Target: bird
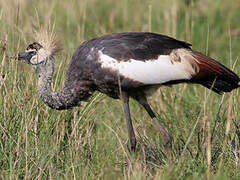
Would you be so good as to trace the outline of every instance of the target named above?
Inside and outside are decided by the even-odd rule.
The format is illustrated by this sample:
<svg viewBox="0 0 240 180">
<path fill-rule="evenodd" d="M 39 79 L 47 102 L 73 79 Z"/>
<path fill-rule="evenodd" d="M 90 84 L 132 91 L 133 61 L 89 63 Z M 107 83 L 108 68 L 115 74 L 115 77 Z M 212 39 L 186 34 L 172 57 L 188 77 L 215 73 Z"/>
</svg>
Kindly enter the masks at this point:
<svg viewBox="0 0 240 180">
<path fill-rule="evenodd" d="M 172 137 L 162 125 L 162 123 L 157 117 L 147 101 L 147 97 L 152 95 L 148 93 L 155 91 L 162 86 L 186 83 L 199 84 L 219 94 L 231 91 L 239 87 L 240 77 L 229 69 L 215 60 L 191 48 L 191 44 L 173 38 L 165 35 L 149 32 L 130 32 L 110 34 L 84 41 L 77 48 L 72 56 L 67 69 L 65 81 L 61 91 L 53 92 L 51 85 L 54 72 L 54 62 L 55 56 L 61 52 L 61 45 L 55 33 L 44 31 L 36 33 L 34 42 L 27 46 L 26 51 L 16 55 L 16 59 L 26 63 L 33 67 L 37 75 L 38 83 L 38 93 L 44 103 L 52 109 L 61 110 L 69 109 L 80 105 L 81 101 L 86 101 L 96 90 L 114 99 L 121 99 L 123 102 L 123 107 L 127 126 L 130 149 L 135 151 L 137 143 L 130 112 L 129 103 L 129 98 L 135 99 L 146 111 L 157 127 L 162 138 L 162 142 L 167 154 L 171 153 L 172 149 Z"/>
</svg>

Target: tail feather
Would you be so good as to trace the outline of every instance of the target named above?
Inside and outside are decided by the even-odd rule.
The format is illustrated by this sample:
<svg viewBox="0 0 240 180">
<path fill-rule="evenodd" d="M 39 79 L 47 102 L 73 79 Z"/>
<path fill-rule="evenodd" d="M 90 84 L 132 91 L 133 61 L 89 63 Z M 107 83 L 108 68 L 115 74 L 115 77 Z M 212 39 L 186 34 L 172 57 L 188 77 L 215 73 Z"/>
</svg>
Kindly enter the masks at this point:
<svg viewBox="0 0 240 180">
<path fill-rule="evenodd" d="M 232 71 L 223 65 L 207 56 L 196 51 L 192 51 L 193 53 L 194 58 L 196 58 L 198 66 L 199 66 L 199 71 L 191 80 L 191 82 L 196 83 L 202 84 L 204 86 L 220 94 L 224 92 L 229 92 L 236 88 L 240 87 L 239 83 L 240 79 L 237 74 L 236 74 Z"/>
</svg>

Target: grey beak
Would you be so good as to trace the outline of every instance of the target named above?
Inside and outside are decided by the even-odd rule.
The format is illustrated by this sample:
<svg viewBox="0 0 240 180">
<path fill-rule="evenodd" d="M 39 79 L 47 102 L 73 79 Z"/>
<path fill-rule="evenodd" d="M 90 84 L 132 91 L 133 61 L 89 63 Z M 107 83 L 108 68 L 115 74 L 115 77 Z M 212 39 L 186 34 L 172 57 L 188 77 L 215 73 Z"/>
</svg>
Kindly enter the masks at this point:
<svg viewBox="0 0 240 180">
<path fill-rule="evenodd" d="M 16 56 L 18 57 L 14 57 L 18 60 L 20 60 L 25 62 L 29 64 L 31 64 L 30 61 L 32 57 L 32 56 L 36 55 L 36 51 L 30 51 L 28 52 L 20 53 Z"/>
<path fill-rule="evenodd" d="M 26 52 L 22 53 L 19 53 L 17 56 L 17 60 L 24 60 L 29 61 L 31 59 L 32 55 L 31 56 L 30 52 Z"/>
</svg>

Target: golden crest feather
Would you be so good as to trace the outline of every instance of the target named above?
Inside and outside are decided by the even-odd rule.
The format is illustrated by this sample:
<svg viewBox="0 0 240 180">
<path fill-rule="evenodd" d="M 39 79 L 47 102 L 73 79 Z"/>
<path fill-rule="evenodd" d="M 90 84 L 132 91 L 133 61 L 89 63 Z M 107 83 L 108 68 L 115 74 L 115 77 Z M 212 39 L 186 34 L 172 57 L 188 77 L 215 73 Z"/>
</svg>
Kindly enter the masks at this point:
<svg viewBox="0 0 240 180">
<path fill-rule="evenodd" d="M 41 45 L 42 45 L 44 49 L 47 53 L 50 56 L 54 56 L 61 52 L 62 48 L 62 46 L 59 40 L 54 32 L 50 32 L 46 30 L 40 29 L 42 30 L 36 31 L 35 32 L 35 37 L 34 37 L 36 41 L 37 42 Z"/>
</svg>

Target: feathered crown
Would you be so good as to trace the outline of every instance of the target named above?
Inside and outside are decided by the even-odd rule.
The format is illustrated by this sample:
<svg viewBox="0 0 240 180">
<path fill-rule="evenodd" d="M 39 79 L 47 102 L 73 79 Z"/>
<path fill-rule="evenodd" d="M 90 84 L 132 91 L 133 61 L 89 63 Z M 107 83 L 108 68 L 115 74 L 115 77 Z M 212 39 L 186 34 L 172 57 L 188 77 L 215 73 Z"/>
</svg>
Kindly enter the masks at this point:
<svg viewBox="0 0 240 180">
<path fill-rule="evenodd" d="M 61 52 L 62 48 L 62 46 L 59 40 L 54 32 L 50 32 L 46 30 L 40 29 L 42 30 L 36 31 L 35 32 L 35 39 L 39 44 L 43 46 L 44 50 L 46 51 L 48 55 L 52 55 L 52 56 L 56 55 Z"/>
</svg>

